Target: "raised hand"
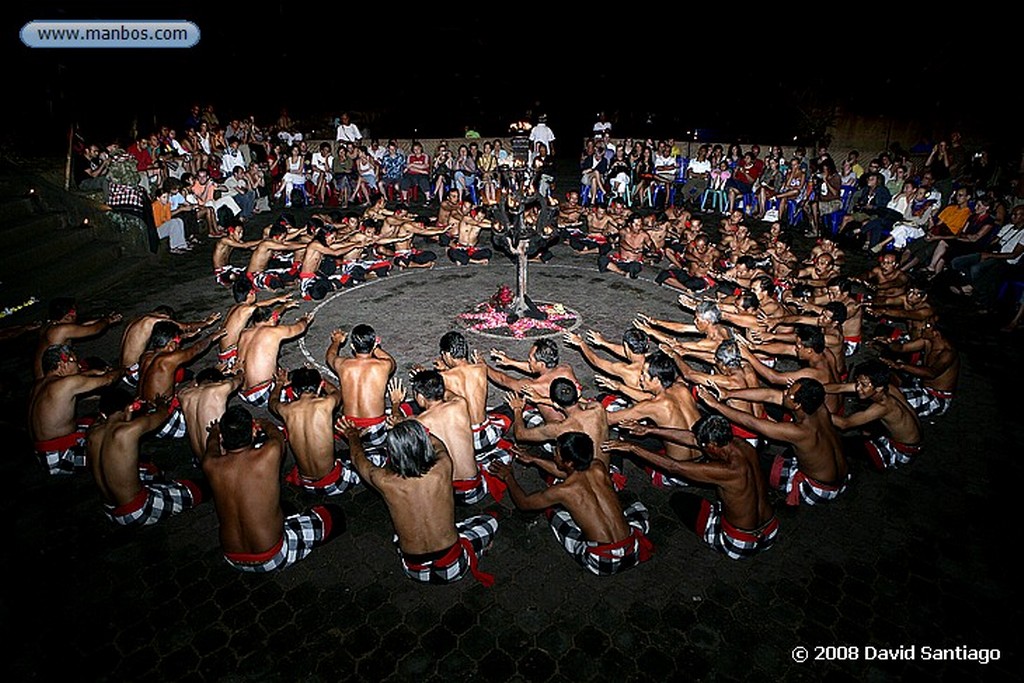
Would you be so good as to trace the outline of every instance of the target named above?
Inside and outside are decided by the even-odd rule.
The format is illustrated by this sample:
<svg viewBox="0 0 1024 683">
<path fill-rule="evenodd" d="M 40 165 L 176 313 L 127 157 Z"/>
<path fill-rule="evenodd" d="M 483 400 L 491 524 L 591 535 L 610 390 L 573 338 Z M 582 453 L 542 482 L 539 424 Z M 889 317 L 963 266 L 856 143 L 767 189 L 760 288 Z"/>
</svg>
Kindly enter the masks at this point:
<svg viewBox="0 0 1024 683">
<path fill-rule="evenodd" d="M 509 391 L 505 393 L 505 400 L 513 410 L 522 410 L 525 406 L 525 399 L 515 392 Z"/>
<path fill-rule="evenodd" d="M 618 423 L 618 427 L 627 431 L 637 436 L 644 436 L 648 434 L 652 428 L 642 423 L 635 419 L 630 419 L 628 420 L 624 420 Z"/>
<path fill-rule="evenodd" d="M 402 380 L 396 377 L 389 381 L 387 387 L 388 394 L 393 406 L 400 405 L 406 399 L 406 393 Z"/>
<path fill-rule="evenodd" d="M 345 345 L 347 341 L 348 336 L 347 332 L 340 329 L 335 329 L 331 335 L 331 340 L 332 344 L 337 343 L 341 347 Z"/>
</svg>

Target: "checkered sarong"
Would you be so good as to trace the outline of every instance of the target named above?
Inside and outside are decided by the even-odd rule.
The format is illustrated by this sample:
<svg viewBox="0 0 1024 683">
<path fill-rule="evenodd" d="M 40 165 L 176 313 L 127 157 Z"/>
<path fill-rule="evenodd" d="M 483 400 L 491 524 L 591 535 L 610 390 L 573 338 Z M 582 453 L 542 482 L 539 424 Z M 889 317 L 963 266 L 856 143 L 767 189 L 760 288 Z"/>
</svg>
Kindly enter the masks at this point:
<svg viewBox="0 0 1024 683">
<path fill-rule="evenodd" d="M 494 460 L 493 451 L 497 448 L 503 434 L 508 428 L 510 424 L 505 417 L 499 414 L 488 413 L 484 422 L 472 426 L 474 452 L 477 462 L 488 463 Z"/>
<path fill-rule="evenodd" d="M 65 475 L 72 474 L 77 470 L 82 470 L 87 467 L 86 452 L 86 432 L 82 430 L 54 439 L 35 443 L 36 457 L 50 475 Z"/>
<path fill-rule="evenodd" d="M 944 415 L 950 408 L 953 398 L 953 392 L 940 391 L 917 384 L 900 388 L 908 403 L 915 411 L 919 417 L 936 417 Z"/>
<path fill-rule="evenodd" d="M 621 541 L 613 543 L 600 544 L 586 540 L 582 531 L 567 511 L 560 508 L 553 513 L 550 519 L 551 530 L 559 542 L 585 569 L 598 576 L 608 576 L 632 567 L 650 558 L 654 547 L 646 537 L 649 527 L 649 513 L 643 504 L 638 501 L 624 511 L 624 515 L 632 531 L 631 535 Z"/>
<path fill-rule="evenodd" d="M 177 439 L 184 438 L 187 432 L 185 417 L 179 405 L 175 405 L 169 414 L 167 419 L 155 436 L 162 439 Z"/>
<path fill-rule="evenodd" d="M 154 524 L 186 510 L 194 508 L 202 499 L 197 486 L 192 482 L 185 480 L 173 480 L 168 482 L 158 483 L 154 482 L 148 483 L 132 501 L 120 506 L 104 504 L 104 512 L 110 521 L 122 526 L 145 526 Z"/>
<path fill-rule="evenodd" d="M 329 514 L 322 506 L 316 506 L 305 512 L 293 514 L 285 518 L 282 540 L 273 548 L 263 553 L 253 555 L 237 554 L 225 554 L 225 560 L 236 569 L 244 572 L 263 573 L 271 572 L 291 565 L 306 557 L 329 535 L 331 523 Z"/>
<path fill-rule="evenodd" d="M 700 513 L 696 521 L 695 530 L 710 547 L 732 559 L 744 559 L 769 548 L 774 544 L 779 528 L 778 520 L 774 517 L 759 529 L 755 531 L 740 530 L 730 524 L 723 518 L 721 501 L 712 502 L 703 498 Z"/>
<path fill-rule="evenodd" d="M 806 505 L 814 505 L 831 501 L 835 499 L 846 490 L 851 477 L 848 473 L 842 484 L 837 486 L 823 484 L 808 477 L 800 471 L 796 458 L 791 456 L 776 456 L 771 469 L 770 478 L 771 485 L 786 494 L 786 504 L 792 506 L 802 503 Z"/>
<path fill-rule="evenodd" d="M 885 435 L 879 435 L 865 440 L 865 448 L 868 456 L 878 471 L 890 468 L 895 468 L 911 463 L 921 451 L 921 445 L 909 445 L 894 441 Z"/>
<path fill-rule="evenodd" d="M 345 492 L 350 488 L 362 482 L 359 476 L 350 466 L 336 458 L 334 466 L 328 474 L 317 480 L 312 480 L 301 475 L 296 465 L 285 478 L 285 481 L 308 492 L 331 496 L 339 495 Z"/>
<path fill-rule="evenodd" d="M 239 397 L 245 402 L 256 407 L 266 407 L 269 403 L 269 399 L 275 383 L 275 379 L 269 379 L 254 386 L 239 393 Z"/>
<path fill-rule="evenodd" d="M 398 552 L 406 575 L 417 581 L 435 584 L 446 584 L 462 579 L 469 570 L 485 585 L 493 584 L 493 577 L 475 570 L 476 563 L 490 543 L 498 528 L 498 520 L 489 515 L 477 515 L 456 523 L 459 540 L 450 548 L 424 556 L 406 557 L 399 548 Z"/>
</svg>

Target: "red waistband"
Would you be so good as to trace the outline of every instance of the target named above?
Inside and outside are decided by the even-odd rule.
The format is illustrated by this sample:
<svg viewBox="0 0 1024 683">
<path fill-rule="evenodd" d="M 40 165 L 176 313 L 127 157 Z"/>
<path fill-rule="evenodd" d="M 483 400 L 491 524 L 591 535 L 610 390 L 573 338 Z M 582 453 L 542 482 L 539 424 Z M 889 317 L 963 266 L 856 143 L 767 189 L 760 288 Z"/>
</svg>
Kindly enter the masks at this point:
<svg viewBox="0 0 1024 683">
<path fill-rule="evenodd" d="M 386 416 L 382 415 L 377 417 L 357 417 L 345 415 L 345 419 L 351 423 L 356 427 L 360 429 L 364 429 L 378 425 L 386 421 Z"/>
<path fill-rule="evenodd" d="M 149 491 L 144 488 L 128 502 L 118 506 L 113 509 L 112 514 L 116 516 L 124 516 L 135 512 L 141 509 L 144 505 L 149 496 Z"/>
<path fill-rule="evenodd" d="M 765 524 L 756 530 L 745 530 L 737 528 L 727 521 L 723 516 L 721 521 L 723 530 L 727 535 L 739 541 L 754 543 L 776 532 L 779 526 L 778 519 L 774 516 Z"/>
<path fill-rule="evenodd" d="M 854 343 L 859 343 L 863 340 L 861 335 L 857 335 L 855 336 L 845 336 L 843 341 Z"/>
<path fill-rule="evenodd" d="M 937 398 L 944 399 L 952 399 L 954 396 L 954 392 L 935 389 L 929 387 L 925 387 L 926 392 L 933 396 Z"/>
<path fill-rule="evenodd" d="M 605 558 L 611 558 L 615 557 L 614 552 L 625 548 L 634 543 L 638 543 L 639 549 L 640 561 L 645 561 L 653 555 L 654 551 L 654 546 L 646 536 L 639 530 L 631 526 L 631 534 L 622 540 L 615 542 L 601 544 L 589 547 L 586 552 Z"/>
<path fill-rule="evenodd" d="M 759 434 L 748 431 L 742 427 L 735 424 L 731 424 L 732 433 L 736 437 L 743 439 L 759 438 L 761 436 Z"/>
<path fill-rule="evenodd" d="M 296 486 L 307 486 L 315 488 L 324 488 L 335 483 L 340 479 L 342 470 L 340 461 L 336 460 L 333 468 L 325 475 L 319 479 L 315 480 L 305 476 L 300 473 L 296 465 L 285 478 L 286 482 Z"/>
<path fill-rule="evenodd" d="M 248 389 L 243 390 L 243 394 L 246 396 L 252 396 L 261 392 L 270 387 L 274 383 L 274 379 L 272 378 L 259 383 Z"/>
<path fill-rule="evenodd" d="M 475 477 L 467 479 L 456 479 L 452 481 L 453 490 L 461 492 L 467 492 L 476 489 L 482 482 L 482 478 L 479 471 Z"/>
<path fill-rule="evenodd" d="M 231 346 L 226 350 L 218 352 L 218 360 L 227 360 L 237 356 L 238 351 L 236 346 Z"/>
<path fill-rule="evenodd" d="M 916 455 L 921 452 L 922 446 L 918 444 L 911 445 L 889 439 L 889 443 L 898 452 L 909 455 Z"/>
<path fill-rule="evenodd" d="M 259 553 L 224 553 L 225 558 L 235 563 L 257 565 L 267 562 L 276 556 L 280 551 L 284 543 L 284 535 L 280 539 L 276 544 L 266 551 Z"/>
<path fill-rule="evenodd" d="M 84 432 L 77 431 L 66 435 L 47 440 L 39 441 L 35 441 L 35 451 L 42 452 L 63 451 L 71 448 L 77 446 L 84 437 Z"/>
</svg>

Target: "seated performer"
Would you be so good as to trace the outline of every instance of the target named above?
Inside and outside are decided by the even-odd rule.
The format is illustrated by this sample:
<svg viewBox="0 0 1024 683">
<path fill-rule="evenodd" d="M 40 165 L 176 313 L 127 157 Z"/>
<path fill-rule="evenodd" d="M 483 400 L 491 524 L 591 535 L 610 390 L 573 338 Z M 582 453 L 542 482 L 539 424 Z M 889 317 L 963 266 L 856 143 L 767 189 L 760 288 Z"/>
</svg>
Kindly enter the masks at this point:
<svg viewBox="0 0 1024 683">
<path fill-rule="evenodd" d="M 714 485 L 719 499 L 712 501 L 700 495 L 683 492 L 673 494 L 671 504 L 686 526 L 693 529 L 707 545 L 733 559 L 742 559 L 772 547 L 777 536 L 779 525 L 767 496 L 768 484 L 761 470 L 756 450 L 743 440 L 733 435 L 730 423 L 722 416 L 710 415 L 700 419 L 691 431 L 647 427 L 638 423 L 629 424 L 630 432 L 637 436 L 653 435 L 701 449 L 707 457 L 691 461 L 678 461 L 625 441 L 609 441 L 604 444 L 604 450 L 628 452 L 669 473 L 692 481 Z"/>
<path fill-rule="evenodd" d="M 453 463 L 453 484 L 456 505 L 467 505 L 479 502 L 489 493 L 499 502 L 504 494 L 504 486 L 478 465 L 475 458 L 474 439 L 467 400 L 456 394 L 447 392 L 443 376 L 437 370 L 418 370 L 412 374 L 410 384 L 411 393 L 420 411 L 414 414 L 412 418 L 423 424 L 430 434 L 437 437 L 444 445 Z M 403 404 L 405 392 L 400 380 L 395 379 L 388 385 L 392 406 L 402 406 L 404 411 L 408 406 Z"/>
<path fill-rule="evenodd" d="M 317 369 L 302 367 L 287 373 L 283 368 L 277 371 L 277 390 L 270 392 L 269 409 L 283 421 L 296 465 L 285 477 L 285 481 L 310 493 L 320 493 L 328 496 L 339 495 L 361 480 L 350 466 L 335 456 L 333 432 L 334 413 L 340 404 L 341 394 L 336 386 L 323 378 Z"/>
<path fill-rule="evenodd" d="M 444 379 L 446 389 L 453 394 L 463 397 L 467 402 L 472 424 L 475 457 L 477 461 L 485 464 L 496 458 L 507 460 L 511 457 L 500 445 L 501 437 L 511 424 L 510 419 L 507 415 L 497 411 L 488 411 L 487 405 L 488 391 L 487 365 L 470 360 L 469 344 L 462 333 L 453 330 L 442 336 L 439 343 L 441 356 L 434 363 Z"/>
<path fill-rule="evenodd" d="M 239 571 L 264 573 L 287 567 L 308 556 L 313 550 L 346 530 L 342 508 L 330 505 L 317 505 L 304 512 L 285 516 L 280 503 L 280 486 L 285 440 L 279 429 L 267 420 L 256 421 L 243 406 L 231 406 L 219 422 L 211 426 L 201 466 L 212 490 L 220 527 L 220 543 L 226 562 Z"/>
<path fill-rule="evenodd" d="M 878 471 L 908 464 L 920 454 L 922 435 L 920 422 L 914 410 L 897 388 L 890 383 L 890 370 L 880 361 L 867 361 L 853 370 L 854 383 L 826 386 L 826 391 L 838 393 L 855 392 L 860 400 L 870 402 L 867 408 L 846 416 L 832 415 L 833 425 L 843 431 L 860 427 L 877 427 L 864 434 L 864 447 L 871 462 Z"/>
<path fill-rule="evenodd" d="M 527 494 L 516 480 L 512 466 L 501 463 L 491 465 L 492 471 L 508 485 L 509 494 L 518 509 L 529 511 L 546 510 L 553 533 L 566 550 L 587 570 L 598 576 L 610 576 L 650 559 L 655 547 L 645 535 L 649 530 L 649 513 L 639 500 L 624 511 L 613 488 L 611 477 L 606 467 L 595 465 L 596 446 L 590 436 L 580 432 L 565 432 L 558 437 L 553 462 L 527 456 L 523 460 L 537 465 L 545 472 L 560 481 L 540 491 Z"/>
<path fill-rule="evenodd" d="M 114 413 L 94 426 L 88 434 L 88 464 L 102 497 L 104 512 L 111 521 L 121 526 L 145 526 L 155 524 L 183 511 L 191 509 L 210 496 L 199 481 L 165 479 L 160 471 L 149 462 L 140 467 L 139 454 L 139 442 L 143 436 L 159 427 L 166 419 L 167 400 L 162 398 L 152 406 L 130 406 Z"/>
<path fill-rule="evenodd" d="M 331 336 L 331 343 L 326 354 L 326 362 L 339 379 L 345 419 L 362 431 L 363 446 L 368 450 L 367 455 L 376 466 L 383 466 L 386 457 L 381 448 L 387 435 L 387 427 L 385 411 L 385 395 L 388 382 L 396 367 L 395 359 L 382 348 L 380 339 L 370 325 L 360 324 L 353 328 L 350 335 L 336 329 Z M 337 353 L 348 341 L 350 337 L 352 345 L 352 358 L 342 358 Z"/>
<path fill-rule="evenodd" d="M 468 571 L 485 586 L 493 585 L 494 577 L 478 570 L 478 560 L 489 547 L 498 527 L 498 520 L 485 513 L 455 523 L 453 464 L 442 443 L 430 435 L 422 424 L 414 420 L 399 421 L 386 436 L 387 461 L 383 467 L 376 466 L 367 458 L 358 427 L 344 418 L 340 421 L 352 455 L 352 464 L 364 482 L 383 496 L 394 525 L 399 556 L 407 577 L 426 583 L 450 583 L 463 578 Z"/>
<path fill-rule="evenodd" d="M 86 431 L 92 420 L 76 420 L 77 398 L 114 383 L 121 375 L 119 368 L 106 371 L 82 371 L 73 350 L 64 343 L 48 347 L 41 356 L 41 367 L 44 374 L 36 380 L 29 398 L 29 420 L 36 456 L 50 475 L 64 475 L 86 468 Z"/>
<path fill-rule="evenodd" d="M 850 479 L 847 463 L 841 448 L 839 436 L 831 421 L 831 416 L 824 404 L 826 394 L 822 383 L 810 378 L 800 378 L 784 390 L 762 388 L 720 392 L 717 398 L 709 388 L 697 387 L 698 396 L 709 408 L 718 412 L 731 422 L 770 439 L 789 443 L 791 455 L 776 456 L 773 462 L 769 482 L 786 496 L 787 505 L 814 505 L 834 500 L 846 490 Z M 727 405 L 723 402 L 729 398 L 775 404 L 784 407 L 792 416 L 792 421 L 775 422 L 759 418 Z"/>
</svg>

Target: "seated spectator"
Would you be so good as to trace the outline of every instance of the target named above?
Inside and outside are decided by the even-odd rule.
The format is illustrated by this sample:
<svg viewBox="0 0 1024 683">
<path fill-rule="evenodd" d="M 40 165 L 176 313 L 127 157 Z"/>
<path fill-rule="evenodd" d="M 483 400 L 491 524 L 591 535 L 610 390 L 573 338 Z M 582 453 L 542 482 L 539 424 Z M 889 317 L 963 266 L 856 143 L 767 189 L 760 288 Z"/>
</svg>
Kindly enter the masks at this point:
<svg viewBox="0 0 1024 683">
<path fill-rule="evenodd" d="M 180 215 L 193 209 L 181 205 L 177 210 L 172 210 L 170 202 L 170 192 L 162 188 L 156 199 L 152 204 L 153 217 L 157 234 L 160 239 L 168 238 L 171 254 L 181 254 L 189 252 L 191 248 L 185 234 L 185 225 Z"/>
<path fill-rule="evenodd" d="M 407 164 L 405 155 L 398 148 L 395 140 L 391 138 L 388 142 L 386 150 L 380 161 L 381 169 L 380 185 L 385 195 L 393 191 L 400 197 L 401 187 Z"/>
<path fill-rule="evenodd" d="M 108 170 L 110 163 L 110 156 L 108 152 L 101 152 L 98 145 L 90 144 L 73 158 L 73 176 L 78 189 L 89 192 L 102 191 L 105 199 L 109 189 L 110 179 L 108 175 Z"/>
<path fill-rule="evenodd" d="M 410 190 L 415 188 L 421 198 L 428 202 L 431 197 L 430 172 L 431 168 L 429 155 L 425 153 L 421 142 L 414 142 L 407 160 L 401 184 L 403 203 L 408 203 Z"/>
<path fill-rule="evenodd" d="M 459 191 L 461 199 L 469 188 L 475 187 L 478 170 L 475 159 L 470 156 L 468 147 L 465 145 L 460 145 L 458 151 L 458 155 L 453 164 L 454 175 L 456 187 Z"/>
</svg>

